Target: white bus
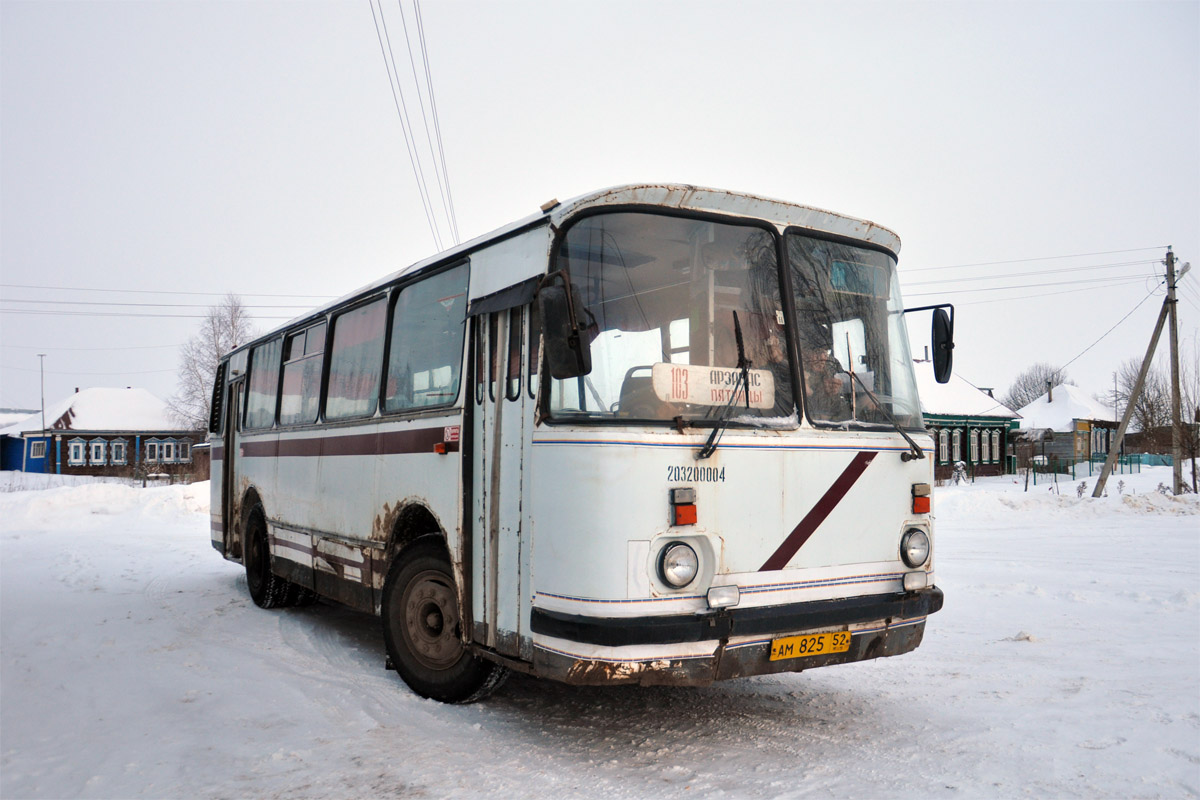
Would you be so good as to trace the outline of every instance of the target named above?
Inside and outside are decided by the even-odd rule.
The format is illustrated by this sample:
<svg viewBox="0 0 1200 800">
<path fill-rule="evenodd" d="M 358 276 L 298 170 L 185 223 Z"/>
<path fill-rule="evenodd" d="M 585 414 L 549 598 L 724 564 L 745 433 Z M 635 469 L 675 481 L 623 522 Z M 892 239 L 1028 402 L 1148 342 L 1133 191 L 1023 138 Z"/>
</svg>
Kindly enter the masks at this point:
<svg viewBox="0 0 1200 800">
<path fill-rule="evenodd" d="M 252 600 L 266 609 L 326 598 L 381 616 L 388 661 L 416 693 L 444 701 L 465 702 L 487 695 L 511 669 L 573 684 L 708 684 L 715 680 L 804 669 L 902 654 L 920 645 L 927 616 L 942 607 L 932 562 L 932 442 L 923 427 L 895 267 L 899 239 L 881 226 L 829 212 L 738 193 L 675 185 L 637 185 L 599 191 L 561 204 L 400 271 L 262 336 L 220 361 L 212 402 L 212 544 L 225 558 L 244 564 Z M 951 317 L 934 308 L 934 352 L 940 379 L 949 378 Z"/>
</svg>

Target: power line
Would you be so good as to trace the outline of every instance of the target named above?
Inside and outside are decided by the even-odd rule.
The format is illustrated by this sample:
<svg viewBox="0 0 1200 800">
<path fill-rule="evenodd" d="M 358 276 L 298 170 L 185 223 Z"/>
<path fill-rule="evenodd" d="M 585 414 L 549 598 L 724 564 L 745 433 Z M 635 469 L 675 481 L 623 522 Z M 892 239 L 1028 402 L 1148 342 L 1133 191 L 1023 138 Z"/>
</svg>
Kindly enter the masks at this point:
<svg viewBox="0 0 1200 800">
<path fill-rule="evenodd" d="M 980 262 L 965 264 L 910 269 L 905 272 L 915 272 L 966 268 L 980 266 L 987 266 L 1016 263 L 1086 257 L 1153 250 L 1165 250 L 1167 246 L 1157 246 L 1155 247 L 1147 247 L 1089 253 L 1084 253 L 1008 260 L 1000 261 Z"/>
<path fill-rule="evenodd" d="M 446 215 L 449 226 L 457 244 L 457 236 L 454 232 L 454 226 L 448 202 L 446 189 L 438 166 L 439 162 L 437 155 L 434 150 L 434 138 L 429 129 L 429 121 L 420 87 L 420 79 L 417 72 L 413 51 L 403 7 L 401 0 L 397 0 L 405 36 L 405 42 L 416 89 L 424 127 L 439 190 L 442 200 L 443 209 Z M 423 49 L 423 38 L 421 42 Z"/>
<path fill-rule="evenodd" d="M 128 371 L 92 372 L 66 371 L 46 371 L 45 374 L 52 375 L 97 376 L 126 375 L 141 375 L 152 374 L 173 373 L 179 371 L 176 369 L 162 369 L 158 370 Z M 14 367 L 0 365 L 0 369 L 21 372 L 27 372 L 38 373 L 39 369 Z"/>
<path fill-rule="evenodd" d="M 52 305 L 77 305 L 100 306 L 146 307 L 175 308 L 208 308 L 208 304 L 198 303 L 160 303 L 138 302 L 102 301 L 52 300 L 14 298 L 0 298 L 0 303 L 18 303 Z M 285 304 L 279 305 L 257 304 L 255 305 L 243 305 L 242 308 L 249 309 L 253 308 L 276 309 L 292 308 L 306 310 L 311 307 L 306 304 Z"/>
<path fill-rule="evenodd" d="M 163 349 L 178 348 L 183 346 L 183 344 L 140 346 L 93 348 L 55 347 L 14 345 L 6 343 L 0 343 L 0 347 L 12 349 L 35 350 L 42 350 L 52 352 L 78 351 L 85 352 L 102 352 L 132 350 Z"/>
<path fill-rule="evenodd" d="M 206 319 L 209 315 L 199 314 L 162 314 L 131 312 L 126 313 L 90 311 L 73 311 L 41 309 L 6 309 L 0 308 L 0 314 L 35 315 L 68 316 L 123 317 L 177 318 L 184 319 Z M 248 315 L 252 320 L 290 320 L 296 317 L 294 316 Z"/>
<path fill-rule="evenodd" d="M 420 0 L 414 0 L 414 6 L 417 26 L 430 101 L 442 170 L 446 184 L 446 196 L 449 204 L 451 224 L 456 243 L 460 241 L 455 209 L 445 157 L 445 153 L 431 74 L 420 6 Z"/>
<path fill-rule="evenodd" d="M 1105 269 L 1112 269 L 1130 266 L 1136 266 L 1158 264 L 1159 260 L 1155 259 L 1086 266 L 1032 271 L 1028 272 L 996 274 L 940 279 L 929 281 L 924 281 L 906 284 L 910 286 L 939 285 L 947 283 L 988 280 L 998 280 L 1021 277 L 1036 276 Z"/>
<path fill-rule="evenodd" d="M 913 297 L 998 291 L 1027 288 L 1106 282 L 1111 284 L 1115 282 L 1127 282 L 1143 280 L 1144 276 L 1133 278 L 1126 276 L 1111 276 L 1113 277 L 1079 279 L 1075 280 L 1028 284 L 1024 284 L 968 289 L 949 289 L 939 292 L 932 292 L 916 293 L 908 296 Z"/>
<path fill-rule="evenodd" d="M 1136 284 L 1142 280 L 1140 277 L 1117 283 L 1073 289 L 1069 289 L 1053 292 L 1047 292 L 1010 297 L 969 301 L 955 304 L 956 307 L 973 305 L 1008 302 L 1025 299 L 1049 297 L 1065 294 L 1070 294 L 1114 288 Z"/>
<path fill-rule="evenodd" d="M 382 4 L 380 0 L 379 14 L 376 18 L 375 0 L 368 0 L 372 13 L 382 54 L 387 72 L 396 110 L 400 119 L 406 147 L 418 186 L 430 229 L 436 246 L 439 251 L 443 249 L 432 210 L 432 205 L 428 196 L 420 161 L 415 152 L 415 135 L 410 142 L 407 112 L 394 59 Z M 387 41 L 386 49 L 384 43 L 385 37 Z M 382 21 L 382 34 L 380 27 Z"/>
<path fill-rule="evenodd" d="M 1068 366 L 1080 358 L 1108 335 L 1127 319 L 1148 299 L 1149 299 L 1164 281 L 1163 281 L 1150 290 L 1131 310 L 1096 340 L 1077 355 L 1059 368 L 1060 374 Z"/>
<path fill-rule="evenodd" d="M 206 292 L 170 290 L 121 289 L 106 287 L 59 286 L 5 283 L 0 283 L 0 288 L 11 288 L 38 289 L 60 291 L 103 292 L 138 294 L 155 294 L 227 297 L 231 292 Z M 321 300 L 330 300 L 335 298 L 331 295 L 275 294 L 255 294 L 237 293 L 236 297 L 295 298 Z"/>
</svg>

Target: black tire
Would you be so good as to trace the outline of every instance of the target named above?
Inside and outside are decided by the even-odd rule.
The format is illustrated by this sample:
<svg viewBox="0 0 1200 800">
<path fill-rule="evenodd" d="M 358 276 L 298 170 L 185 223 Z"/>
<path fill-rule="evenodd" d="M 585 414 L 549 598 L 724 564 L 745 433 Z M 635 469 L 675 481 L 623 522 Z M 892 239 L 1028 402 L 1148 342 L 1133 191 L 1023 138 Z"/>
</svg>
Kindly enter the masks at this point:
<svg viewBox="0 0 1200 800">
<path fill-rule="evenodd" d="M 285 604 L 289 606 L 304 607 L 311 605 L 317 601 L 318 596 L 314 591 L 294 582 L 289 582 L 289 594 Z"/>
<path fill-rule="evenodd" d="M 421 696 L 449 703 L 469 703 L 484 698 L 497 688 L 509 674 L 506 668 L 470 653 L 462 644 L 461 618 L 458 609 L 456 589 L 444 543 L 439 537 L 427 536 L 417 540 L 393 560 L 385 585 L 381 608 L 384 640 L 392 665 L 412 690 Z"/>
<path fill-rule="evenodd" d="M 255 505 L 247 516 L 245 528 L 243 548 L 243 560 L 246 571 L 249 594 L 257 606 L 265 609 L 286 607 L 294 602 L 291 582 L 271 572 L 270 557 L 265 516 L 261 505 Z"/>
</svg>

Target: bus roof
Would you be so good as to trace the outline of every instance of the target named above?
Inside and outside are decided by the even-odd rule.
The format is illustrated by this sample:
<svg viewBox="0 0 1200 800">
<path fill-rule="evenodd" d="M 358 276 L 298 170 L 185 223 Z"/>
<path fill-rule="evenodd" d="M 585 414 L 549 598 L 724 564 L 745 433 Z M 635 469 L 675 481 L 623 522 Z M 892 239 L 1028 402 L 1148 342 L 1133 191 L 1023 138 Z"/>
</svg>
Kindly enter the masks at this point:
<svg viewBox="0 0 1200 800">
<path fill-rule="evenodd" d="M 231 353 L 290 328 L 303 321 L 316 318 L 343 304 L 365 296 L 402 278 L 433 266 L 451 262 L 483 247 L 542 224 L 552 224 L 558 228 L 576 213 L 593 208 L 646 206 L 709 213 L 766 221 L 781 227 L 797 227 L 874 245 L 895 254 L 900 250 L 900 239 L 896 233 L 876 223 L 816 208 L 744 193 L 682 184 L 635 184 L 612 187 L 582 195 L 560 203 L 547 203 L 540 212 L 514 222 L 430 256 L 279 325 Z"/>
<path fill-rule="evenodd" d="M 555 226 L 560 225 L 570 216 L 584 209 L 597 207 L 642 205 L 746 217 L 770 222 L 782 227 L 793 226 L 869 243 L 898 254 L 901 240 L 894 232 L 872 222 L 812 207 L 737 192 L 677 184 L 641 184 L 615 187 L 580 196 L 553 208 L 550 213 Z"/>
</svg>

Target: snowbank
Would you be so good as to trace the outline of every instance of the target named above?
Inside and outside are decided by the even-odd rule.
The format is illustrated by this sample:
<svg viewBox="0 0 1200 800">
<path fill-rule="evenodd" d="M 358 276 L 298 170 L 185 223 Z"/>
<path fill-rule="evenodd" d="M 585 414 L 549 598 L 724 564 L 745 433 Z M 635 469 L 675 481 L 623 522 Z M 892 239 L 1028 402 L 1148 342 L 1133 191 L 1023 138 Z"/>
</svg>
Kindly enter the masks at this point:
<svg viewBox="0 0 1200 800">
<path fill-rule="evenodd" d="M 0 796 L 5 798 L 326 797 L 716 798 L 1180 797 L 1200 793 L 1200 545 L 1194 498 L 1166 499 L 1153 490 L 1171 471 L 1150 468 L 1101 501 L 1030 490 L 1002 479 L 935 491 L 937 581 L 946 593 L 946 608 L 930 618 L 922 648 L 905 656 L 802 673 L 729 681 L 705 688 L 572 688 L 517 676 L 485 703 L 458 708 L 416 698 L 385 665 L 378 619 L 329 605 L 265 612 L 248 601 L 242 568 L 221 559 L 209 546 L 208 484 L 147 489 L 99 483 L 0 494 Z"/>
<path fill-rule="evenodd" d="M 1014 512 L 1038 514 L 1049 518 L 1083 520 L 1126 514 L 1154 514 L 1184 516 L 1200 515 L 1200 496 L 1193 494 L 1174 496 L 1159 490 L 1172 484 L 1171 467 L 1146 467 L 1139 473 L 1112 475 L 1106 483 L 1105 497 L 1091 498 L 1097 478 L 1067 479 L 1046 483 L 1046 476 L 1039 476 L 1039 484 L 1025 487 L 1024 479 L 1018 476 L 1005 476 L 979 479 L 974 483 L 938 487 L 935 491 L 934 517 L 940 522 L 966 525 L 980 521 L 1011 520 Z M 1185 472 L 1190 486 L 1190 461 Z"/>
</svg>

